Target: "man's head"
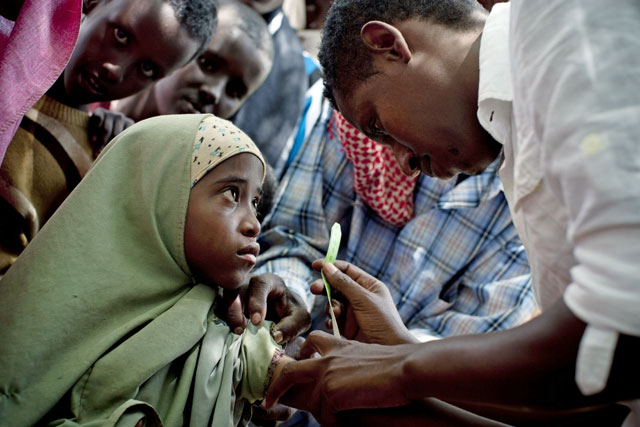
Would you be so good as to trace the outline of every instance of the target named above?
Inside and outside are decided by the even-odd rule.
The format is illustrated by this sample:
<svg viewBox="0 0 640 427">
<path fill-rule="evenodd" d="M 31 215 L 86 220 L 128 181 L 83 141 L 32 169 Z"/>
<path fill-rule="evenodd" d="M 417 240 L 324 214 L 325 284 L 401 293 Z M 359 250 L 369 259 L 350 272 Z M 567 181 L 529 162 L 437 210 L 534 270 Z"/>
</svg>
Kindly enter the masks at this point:
<svg viewBox="0 0 640 427">
<path fill-rule="evenodd" d="M 77 106 L 94 102 L 118 99 L 134 94 L 185 64 L 199 54 L 208 44 L 216 24 L 216 3 L 212 0 L 85 0 L 83 18 L 77 44 L 63 75 L 66 104 Z"/>
<path fill-rule="evenodd" d="M 404 172 L 414 174 L 420 172 L 446 179 L 462 172 L 469 174 L 479 173 L 497 157 L 500 147 L 482 128 L 477 120 L 478 60 L 479 38 L 487 14 L 475 0 L 392 0 L 381 2 L 371 2 L 363 0 L 335 0 L 324 24 L 319 57 L 325 80 L 325 94 L 349 122 L 372 139 L 391 146 Z"/>
<path fill-rule="evenodd" d="M 282 6 L 284 0 L 238 0 L 247 5 L 262 15 L 273 11 L 278 7 Z"/>
<path fill-rule="evenodd" d="M 212 113 L 219 117 L 230 118 L 244 102 L 264 81 L 268 75 L 273 64 L 273 42 L 265 21 L 253 10 L 244 4 L 231 0 L 224 0 L 219 3 L 218 20 L 218 29 L 205 51 L 192 62 L 155 84 L 152 95 L 159 114 L 191 113 L 198 112 Z"/>
</svg>

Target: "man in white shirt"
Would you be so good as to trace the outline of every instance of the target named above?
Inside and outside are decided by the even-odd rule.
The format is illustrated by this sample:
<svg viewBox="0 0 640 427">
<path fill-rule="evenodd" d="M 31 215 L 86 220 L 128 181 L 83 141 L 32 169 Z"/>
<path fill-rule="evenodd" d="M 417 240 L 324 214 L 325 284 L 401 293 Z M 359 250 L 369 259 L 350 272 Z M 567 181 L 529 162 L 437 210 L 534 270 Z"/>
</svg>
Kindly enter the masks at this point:
<svg viewBox="0 0 640 427">
<path fill-rule="evenodd" d="M 314 381 L 318 408 L 314 415 L 331 423 L 339 410 L 400 406 L 425 398 L 438 398 L 509 423 L 552 419 L 578 423 L 593 422 L 596 418 L 581 418 L 583 412 L 625 401 L 637 407 L 640 351 L 640 30 L 640 4 L 634 0 L 619 0 L 606 9 L 596 0 L 531 2 L 519 1 L 495 5 L 488 17 L 468 1 L 390 1 L 383 3 L 349 0 L 336 0 L 327 18 L 319 56 L 324 72 L 327 95 L 348 121 L 371 138 L 391 146 L 406 174 L 423 173 L 445 179 L 479 172 L 499 155 L 503 157 L 500 174 L 515 224 L 530 261 L 535 292 L 542 314 L 531 322 L 509 331 L 391 347 L 337 340 L 321 333 L 313 333 L 303 348 L 304 356 L 317 352 L 324 356 L 290 364 L 268 393 L 267 406 L 293 384 Z M 322 267 L 335 289 L 346 296 L 355 315 L 347 317 L 342 329 L 358 331 L 348 337 L 384 345 L 387 337 L 408 336 L 396 319 L 382 285 L 353 266 L 339 263 Z M 637 409 L 626 418 L 627 425 L 639 424 Z M 614 424 L 620 418 L 614 411 L 604 417 Z"/>
</svg>

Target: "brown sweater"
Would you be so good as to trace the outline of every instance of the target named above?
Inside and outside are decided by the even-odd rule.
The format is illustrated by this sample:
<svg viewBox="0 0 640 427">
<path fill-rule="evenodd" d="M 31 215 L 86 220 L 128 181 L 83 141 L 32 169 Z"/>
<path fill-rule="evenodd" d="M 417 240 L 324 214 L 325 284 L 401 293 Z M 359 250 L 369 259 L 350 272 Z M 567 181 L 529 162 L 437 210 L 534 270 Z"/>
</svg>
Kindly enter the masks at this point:
<svg viewBox="0 0 640 427">
<path fill-rule="evenodd" d="M 94 159 L 87 133 L 89 115 L 85 112 L 66 106 L 44 95 L 26 115 L 9 146 L 0 169 L 0 276 L 4 273 L 85 174 Z"/>
</svg>

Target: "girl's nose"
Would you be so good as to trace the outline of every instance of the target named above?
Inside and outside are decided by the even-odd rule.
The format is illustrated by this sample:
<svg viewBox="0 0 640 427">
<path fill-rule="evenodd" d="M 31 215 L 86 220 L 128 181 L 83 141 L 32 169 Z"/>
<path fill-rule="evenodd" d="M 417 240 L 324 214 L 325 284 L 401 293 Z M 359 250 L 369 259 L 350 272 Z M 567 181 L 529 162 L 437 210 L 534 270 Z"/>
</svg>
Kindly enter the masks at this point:
<svg viewBox="0 0 640 427">
<path fill-rule="evenodd" d="M 256 237 L 259 233 L 261 229 L 261 225 L 257 218 L 253 209 L 250 209 L 244 217 L 241 227 L 241 231 L 243 235 L 251 237 Z"/>
</svg>

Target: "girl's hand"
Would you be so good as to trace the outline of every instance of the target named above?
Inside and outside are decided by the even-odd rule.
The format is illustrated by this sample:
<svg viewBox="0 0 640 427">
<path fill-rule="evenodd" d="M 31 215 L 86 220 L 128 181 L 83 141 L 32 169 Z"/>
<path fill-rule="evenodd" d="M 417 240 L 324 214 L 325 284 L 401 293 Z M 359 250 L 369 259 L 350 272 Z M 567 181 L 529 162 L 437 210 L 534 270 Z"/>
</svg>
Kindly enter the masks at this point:
<svg viewBox="0 0 640 427">
<path fill-rule="evenodd" d="M 281 277 L 271 273 L 265 273 L 251 277 L 249 284 L 244 286 L 238 291 L 225 292 L 223 300 L 223 306 L 220 311 L 227 322 L 236 333 L 241 333 L 247 323 L 244 315 L 245 307 L 248 311 L 250 321 L 256 325 L 260 324 L 266 319 L 276 322 L 276 330 L 273 338 L 279 343 L 287 342 L 309 329 L 311 322 L 310 316 L 303 301 L 293 292 L 289 290 Z"/>
</svg>

